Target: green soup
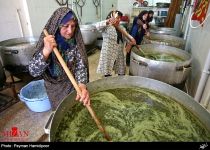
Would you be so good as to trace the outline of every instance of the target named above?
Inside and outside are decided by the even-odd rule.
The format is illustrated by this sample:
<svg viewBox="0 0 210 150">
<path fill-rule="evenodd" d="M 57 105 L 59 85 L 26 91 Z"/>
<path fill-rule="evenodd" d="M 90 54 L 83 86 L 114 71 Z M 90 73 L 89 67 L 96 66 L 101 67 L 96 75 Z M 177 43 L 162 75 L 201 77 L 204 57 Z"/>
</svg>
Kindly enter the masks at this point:
<svg viewBox="0 0 210 150">
<path fill-rule="evenodd" d="M 168 97 L 150 90 L 141 88 L 135 88 L 118 88 L 102 91 L 91 95 L 91 106 L 106 131 L 108 136 L 111 138 L 111 142 L 138 142 L 136 141 L 145 142 L 167 142 L 171 141 L 176 142 L 180 141 L 183 142 L 204 142 L 210 141 L 210 134 L 200 121 L 181 105 L 174 100 Z M 56 142 L 89 142 L 93 141 L 106 142 L 106 139 L 94 120 L 89 113 L 83 103 L 76 103 L 63 117 L 56 130 L 55 139 Z"/>
</svg>

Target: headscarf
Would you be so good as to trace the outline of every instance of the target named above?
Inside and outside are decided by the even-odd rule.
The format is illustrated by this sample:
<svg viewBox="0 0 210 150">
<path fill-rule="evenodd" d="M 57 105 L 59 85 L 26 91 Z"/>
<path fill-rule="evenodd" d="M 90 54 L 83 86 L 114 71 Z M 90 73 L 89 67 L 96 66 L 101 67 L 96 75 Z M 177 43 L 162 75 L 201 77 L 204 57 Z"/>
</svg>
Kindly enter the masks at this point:
<svg viewBox="0 0 210 150">
<path fill-rule="evenodd" d="M 69 17 L 71 18 L 73 17 L 75 21 L 79 22 L 74 12 L 70 8 L 64 7 L 60 7 L 54 12 L 46 24 L 44 28 L 45 29 L 47 30 L 50 35 L 55 35 L 57 41 L 57 38 L 56 33 L 57 33 L 59 29 L 59 25 L 63 22 L 65 22 L 69 20 Z M 87 67 L 88 71 L 88 83 L 89 81 L 89 66 L 88 62 L 87 55 L 84 43 L 79 25 L 77 25 L 75 30 L 74 37 L 76 40 L 76 45 L 78 48 L 79 53 L 81 54 L 82 60 L 85 66 Z M 38 55 L 39 52 L 43 50 L 44 45 L 44 41 L 43 39 L 45 36 L 43 32 L 42 32 L 37 43 L 35 50 L 34 56 Z M 50 76 L 47 75 L 46 70 L 42 75 L 43 78 L 48 81 L 55 83 L 59 83 L 59 81 Z M 59 79 L 60 81 L 65 79 L 69 77 L 65 74 L 63 78 L 64 79 Z M 72 14 L 70 16 L 68 12 L 72 12 Z M 64 17 L 67 15 L 68 17 Z"/>
<path fill-rule="evenodd" d="M 153 19 L 153 15 L 150 19 L 149 14 L 153 14 L 154 16 L 154 11 L 150 10 L 148 12 L 147 23 L 151 22 Z"/>
<path fill-rule="evenodd" d="M 106 18 L 106 19 L 113 18 L 111 17 L 116 18 L 119 14 L 122 18 L 123 14 L 123 13 L 117 10 L 114 10 L 110 12 Z M 119 45 L 119 41 L 120 39 L 123 44 L 123 42 L 122 33 L 116 28 L 115 28 L 118 36 L 117 37 L 117 42 Z"/>
</svg>

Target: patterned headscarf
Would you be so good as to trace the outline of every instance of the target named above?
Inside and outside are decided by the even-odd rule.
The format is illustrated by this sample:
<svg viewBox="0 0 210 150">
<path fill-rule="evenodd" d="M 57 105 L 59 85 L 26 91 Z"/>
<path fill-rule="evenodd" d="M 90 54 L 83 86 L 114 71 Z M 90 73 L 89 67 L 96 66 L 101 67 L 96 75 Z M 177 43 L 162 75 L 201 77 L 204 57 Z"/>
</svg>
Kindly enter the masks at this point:
<svg viewBox="0 0 210 150">
<path fill-rule="evenodd" d="M 56 37 L 56 34 L 59 29 L 59 27 L 63 20 L 65 22 L 70 19 L 68 17 L 70 17 L 71 18 L 73 17 L 75 21 L 79 22 L 74 12 L 69 8 L 65 7 L 61 7 L 57 9 L 52 15 L 45 26 L 44 29 L 46 29 L 50 35 L 55 35 Z M 76 40 L 76 45 L 78 48 L 78 50 L 81 55 L 84 65 L 87 67 L 88 71 L 88 82 L 89 80 L 89 67 L 87 55 L 84 43 L 79 25 L 77 26 L 76 27 L 74 37 Z M 41 51 L 42 51 L 44 46 L 44 42 L 43 38 L 45 37 L 44 33 L 42 32 L 37 43 L 34 55 L 35 56 Z M 52 77 L 48 76 L 46 72 L 45 71 L 42 75 L 44 79 L 54 83 L 58 83 L 58 81 Z M 72 14 L 72 16 L 69 16 L 66 14 L 69 14 L 70 11 Z M 66 74 L 65 75 L 65 79 L 68 78 Z M 66 15 L 68 16 L 67 18 L 65 17 Z M 65 18 L 64 20 L 62 19 Z M 57 39 L 56 40 L 57 42 Z"/>
<path fill-rule="evenodd" d="M 117 10 L 114 10 L 110 12 L 106 18 L 106 19 L 113 18 L 111 17 L 116 18 L 119 14 L 122 18 L 123 14 L 123 13 Z M 122 34 L 117 28 L 115 28 L 118 36 L 117 37 L 117 42 L 119 45 L 119 41 L 120 39 L 123 44 Z"/>
</svg>

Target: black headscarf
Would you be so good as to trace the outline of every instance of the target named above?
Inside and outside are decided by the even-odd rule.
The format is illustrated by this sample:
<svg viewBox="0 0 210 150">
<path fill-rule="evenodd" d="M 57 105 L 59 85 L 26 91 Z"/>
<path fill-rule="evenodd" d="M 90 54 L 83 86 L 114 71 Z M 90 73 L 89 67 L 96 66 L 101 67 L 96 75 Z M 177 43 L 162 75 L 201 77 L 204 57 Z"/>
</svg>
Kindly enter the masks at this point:
<svg viewBox="0 0 210 150">
<path fill-rule="evenodd" d="M 148 23 L 152 21 L 153 19 L 153 15 L 150 19 L 149 14 L 153 14 L 154 16 L 154 11 L 150 10 L 149 9 L 148 14 L 147 21 Z"/>
<path fill-rule="evenodd" d="M 123 13 L 117 10 L 114 10 L 110 12 L 106 18 L 107 19 L 112 18 L 110 17 L 114 17 L 115 19 L 114 12 L 116 13 L 116 14 L 121 16 L 122 18 L 123 14 Z M 123 44 L 123 42 L 122 33 L 116 28 L 115 28 L 118 36 L 117 37 L 117 42 L 119 45 L 119 41 L 120 39 Z"/>
</svg>

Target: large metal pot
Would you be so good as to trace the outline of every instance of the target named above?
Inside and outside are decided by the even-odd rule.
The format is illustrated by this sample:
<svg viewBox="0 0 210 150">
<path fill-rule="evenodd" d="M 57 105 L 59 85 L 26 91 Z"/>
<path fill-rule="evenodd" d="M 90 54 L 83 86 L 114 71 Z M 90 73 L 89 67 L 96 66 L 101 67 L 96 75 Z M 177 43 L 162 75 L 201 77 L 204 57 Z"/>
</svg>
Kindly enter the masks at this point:
<svg viewBox="0 0 210 150">
<path fill-rule="evenodd" d="M 170 35 L 174 36 L 181 37 L 182 33 L 181 30 L 178 30 L 174 28 L 160 27 L 159 27 L 155 29 L 151 28 L 149 30 L 150 33 L 162 35 Z"/>
<path fill-rule="evenodd" d="M 102 32 L 101 32 L 97 30 L 97 38 L 101 39 L 102 37 Z M 86 25 L 92 25 L 96 26 L 97 22 L 87 22 Z"/>
<path fill-rule="evenodd" d="M 95 45 L 97 38 L 97 30 L 95 26 L 93 25 L 80 25 L 80 28 L 84 42 L 85 45 Z"/>
<path fill-rule="evenodd" d="M 127 88 L 132 87 L 141 88 L 145 88 L 161 94 L 167 97 L 171 98 L 171 100 L 176 102 L 183 106 L 187 110 L 200 120 L 199 121 L 205 126 L 209 133 L 210 131 L 210 113 L 191 97 L 190 96 L 174 87 L 159 81 L 151 79 L 138 76 L 119 76 L 115 77 L 99 79 L 88 83 L 87 87 L 91 95 L 104 90 L 119 88 Z M 45 133 L 49 134 L 49 141 L 54 143 L 55 139 L 57 130 L 60 122 L 63 118 L 65 114 L 77 104 L 81 102 L 75 100 L 76 95 L 76 91 L 74 91 L 65 98 L 61 103 L 56 110 L 50 117 L 45 127 Z M 165 129 L 161 129 L 161 124 L 164 119 L 158 118 L 156 124 L 160 123 L 159 127 L 161 133 Z M 93 105 L 94 101 L 92 101 L 92 107 L 96 115 L 100 112 L 100 110 L 96 111 L 97 110 Z M 138 123 L 142 129 L 147 125 L 143 122 Z M 78 116 L 78 112 L 74 112 L 73 116 Z M 79 127 L 76 127 L 72 130 L 80 130 Z M 83 105 L 82 110 L 88 112 Z M 127 124 L 130 125 L 129 118 L 127 118 Z M 181 112 L 175 112 L 175 113 L 174 117 Z M 149 101 L 147 105 L 151 104 L 156 105 Z M 144 133 L 132 133 L 134 134 L 139 135 Z M 99 120 L 106 115 L 104 113 Z M 83 119 L 91 119 L 91 115 L 90 118 L 86 117 Z M 95 133 L 100 132 L 99 128 Z M 127 116 L 122 115 L 125 119 Z M 51 122 L 50 129 L 48 127 Z M 185 128 L 185 124 L 183 124 L 183 128 Z M 176 130 L 171 131 L 176 133 Z M 145 108 L 143 112 L 147 111 Z M 150 111 L 147 113 L 151 115 Z M 160 111 L 163 108 L 159 108 Z M 116 110 L 113 110 L 113 114 Z M 88 125 L 87 128 L 91 128 Z M 147 103 L 146 99 L 144 102 Z M 166 116 L 169 114 L 165 114 Z M 68 123 L 66 127 L 69 125 Z M 93 125 L 97 126 L 96 124 Z M 132 96 L 132 94 L 129 95 Z M 140 111 L 142 110 L 137 110 Z M 172 111 L 174 110 L 169 110 Z M 71 134 L 71 129 L 70 132 Z M 169 134 L 171 133 L 166 133 Z"/>
<path fill-rule="evenodd" d="M 4 66 L 6 70 L 13 72 L 28 72 L 28 64 L 29 62 L 32 58 L 35 51 L 35 47 L 38 40 L 38 37 L 33 37 L 23 37 L 11 39 L 3 41 L 0 42 L 0 53 L 2 60 L 3 66 Z"/>
<path fill-rule="evenodd" d="M 185 40 L 182 38 L 170 35 L 166 35 L 158 34 L 150 33 L 150 36 L 149 37 L 145 36 L 143 38 L 142 44 L 157 44 L 166 45 L 178 48 L 184 50 L 185 48 L 185 46 L 186 40 Z"/>
<path fill-rule="evenodd" d="M 179 56 L 185 59 L 187 61 L 181 62 L 167 62 L 148 59 L 139 55 L 139 51 L 140 50 L 135 47 L 132 48 L 131 51 L 130 65 L 129 72 L 132 75 L 137 76 L 141 76 L 150 78 L 158 80 L 174 86 L 178 88 L 183 89 L 186 79 L 190 73 L 190 72 L 192 68 L 191 66 L 192 58 L 190 54 L 182 50 L 175 47 L 168 46 L 157 44 L 145 44 L 138 46 L 146 53 L 153 53 L 168 54 L 172 55 Z"/>
<path fill-rule="evenodd" d="M 0 61 L 0 89 L 3 87 L 6 81 L 6 77 L 3 66 L 2 67 L 1 59 Z"/>
<path fill-rule="evenodd" d="M 39 38 L 39 37 L 32 36 L 30 37 L 23 37 L 11 39 L 0 42 L 0 53 L 2 60 L 3 65 L 6 70 L 10 72 L 11 75 L 16 77 L 26 82 L 28 82 L 34 79 L 36 77 L 34 77 L 29 74 L 28 65 L 29 62 L 32 58 L 35 51 L 36 44 Z"/>
</svg>

